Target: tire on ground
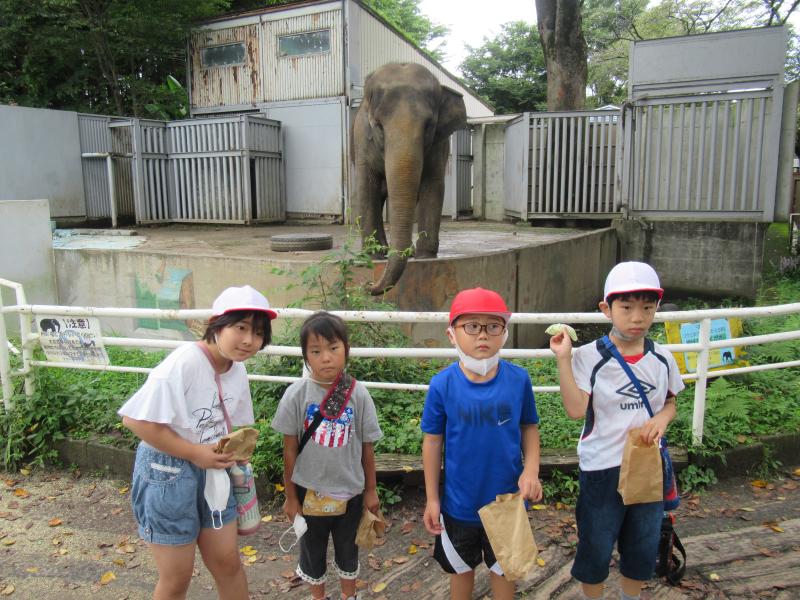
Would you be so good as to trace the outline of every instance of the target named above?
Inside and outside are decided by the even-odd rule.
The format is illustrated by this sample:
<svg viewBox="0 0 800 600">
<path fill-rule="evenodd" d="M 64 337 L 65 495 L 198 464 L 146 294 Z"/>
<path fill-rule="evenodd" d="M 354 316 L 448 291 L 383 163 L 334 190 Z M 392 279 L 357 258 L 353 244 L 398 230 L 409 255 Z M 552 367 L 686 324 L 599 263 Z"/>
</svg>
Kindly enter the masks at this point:
<svg viewBox="0 0 800 600">
<path fill-rule="evenodd" d="M 283 234 L 271 236 L 270 241 L 270 247 L 272 251 L 279 252 L 304 251 L 327 250 L 332 248 L 333 244 L 333 236 L 330 234 L 312 234 Z"/>
</svg>

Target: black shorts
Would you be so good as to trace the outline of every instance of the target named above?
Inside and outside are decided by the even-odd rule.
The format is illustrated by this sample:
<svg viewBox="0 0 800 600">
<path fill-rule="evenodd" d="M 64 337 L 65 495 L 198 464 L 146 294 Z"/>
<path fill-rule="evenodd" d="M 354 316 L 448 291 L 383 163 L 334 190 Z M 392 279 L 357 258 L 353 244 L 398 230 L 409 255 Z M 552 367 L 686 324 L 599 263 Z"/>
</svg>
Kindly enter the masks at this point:
<svg viewBox="0 0 800 600">
<path fill-rule="evenodd" d="M 300 553 L 296 573 L 306 582 L 312 584 L 320 584 L 326 581 L 328 538 L 333 537 L 334 553 L 334 570 L 341 579 L 356 579 L 359 571 L 358 548 L 355 542 L 358 526 L 362 515 L 363 495 L 360 494 L 348 500 L 346 512 L 338 516 L 305 516 L 308 528 L 299 541 Z M 297 485 L 299 501 L 302 505 L 306 489 Z"/>
<path fill-rule="evenodd" d="M 475 569 L 482 560 L 491 571 L 498 575 L 503 575 L 503 571 L 496 559 L 483 526 L 467 526 L 455 521 L 446 515 L 442 514 L 440 520 L 444 529 L 443 533 L 435 537 L 434 558 L 446 572 L 453 574 L 462 574 Z"/>
</svg>

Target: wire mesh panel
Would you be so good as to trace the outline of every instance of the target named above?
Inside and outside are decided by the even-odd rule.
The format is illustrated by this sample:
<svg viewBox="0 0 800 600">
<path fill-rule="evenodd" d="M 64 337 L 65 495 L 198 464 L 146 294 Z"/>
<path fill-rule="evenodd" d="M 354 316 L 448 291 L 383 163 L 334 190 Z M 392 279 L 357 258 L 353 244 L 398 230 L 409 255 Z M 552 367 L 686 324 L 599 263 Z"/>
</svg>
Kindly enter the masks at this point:
<svg viewBox="0 0 800 600">
<path fill-rule="evenodd" d="M 639 212 L 700 213 L 730 213 L 757 218 L 767 210 L 766 170 L 771 167 L 763 159 L 772 102 L 771 90 L 756 91 L 637 101 L 634 109 L 635 133 L 631 208 Z"/>
<path fill-rule="evenodd" d="M 472 167 L 473 163 L 472 146 L 472 134 L 470 129 L 462 129 L 454 132 L 456 165 L 456 195 L 457 215 L 471 214 L 473 209 L 472 204 Z"/>
</svg>

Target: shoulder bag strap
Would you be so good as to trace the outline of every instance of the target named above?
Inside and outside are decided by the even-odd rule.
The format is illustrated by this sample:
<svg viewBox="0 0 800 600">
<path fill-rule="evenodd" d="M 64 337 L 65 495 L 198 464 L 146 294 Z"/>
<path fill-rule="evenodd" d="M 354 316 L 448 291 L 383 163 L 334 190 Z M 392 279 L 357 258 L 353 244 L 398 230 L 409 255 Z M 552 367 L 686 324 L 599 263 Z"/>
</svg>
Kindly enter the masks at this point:
<svg viewBox="0 0 800 600">
<path fill-rule="evenodd" d="M 612 354 L 628 377 L 633 384 L 642 400 L 646 409 L 652 419 L 654 415 L 646 394 L 640 382 L 628 364 L 624 359 L 615 345 L 611 341 L 607 335 L 602 338 L 603 346 Z"/>
<path fill-rule="evenodd" d="M 224 403 L 224 397 L 220 377 L 217 371 L 216 365 L 210 352 L 206 346 L 201 342 L 196 342 L 197 345 L 202 351 L 208 360 L 214 372 L 214 378 L 217 386 L 219 402 L 227 428 L 229 434 L 233 429 L 231 421 Z"/>
</svg>

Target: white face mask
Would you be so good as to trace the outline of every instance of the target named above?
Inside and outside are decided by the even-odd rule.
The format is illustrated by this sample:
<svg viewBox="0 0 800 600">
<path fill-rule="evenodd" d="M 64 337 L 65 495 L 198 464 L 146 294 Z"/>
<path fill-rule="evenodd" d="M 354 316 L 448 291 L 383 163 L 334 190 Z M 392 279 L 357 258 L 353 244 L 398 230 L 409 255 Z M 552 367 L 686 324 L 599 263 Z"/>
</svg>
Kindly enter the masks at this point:
<svg viewBox="0 0 800 600">
<path fill-rule="evenodd" d="M 490 371 L 496 367 L 499 361 L 499 352 L 492 356 L 484 359 L 477 359 L 465 353 L 458 344 L 454 329 L 448 326 L 448 332 L 453 343 L 457 351 L 460 360 L 466 369 L 480 376 L 486 376 Z M 503 346 L 507 340 L 508 334 L 508 328 L 503 332 Z"/>
<path fill-rule="evenodd" d="M 211 511 L 212 519 L 212 527 L 215 529 L 221 529 L 223 525 L 222 520 L 222 514 L 227 506 L 230 493 L 230 477 L 225 469 L 206 469 L 206 475 L 204 491 L 204 497 Z"/>
</svg>

